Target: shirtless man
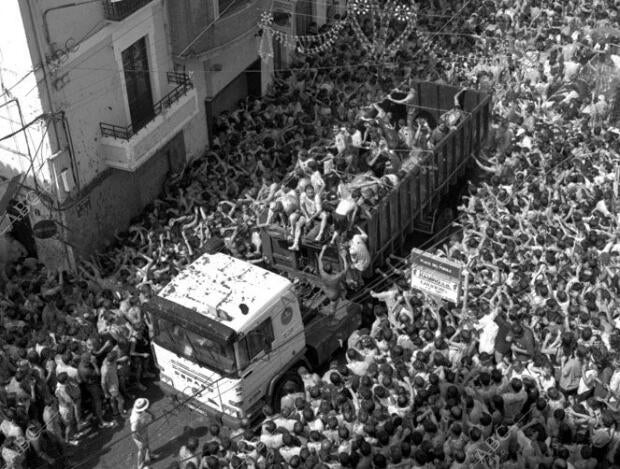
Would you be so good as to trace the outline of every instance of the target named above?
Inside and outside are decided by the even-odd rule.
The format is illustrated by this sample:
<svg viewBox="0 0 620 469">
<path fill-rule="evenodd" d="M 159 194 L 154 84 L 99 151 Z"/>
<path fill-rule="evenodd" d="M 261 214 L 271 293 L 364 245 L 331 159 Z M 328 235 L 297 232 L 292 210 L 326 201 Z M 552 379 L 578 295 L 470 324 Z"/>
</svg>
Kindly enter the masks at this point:
<svg viewBox="0 0 620 469">
<path fill-rule="evenodd" d="M 312 184 L 308 184 L 299 199 L 300 204 L 301 214 L 295 226 L 294 239 L 293 245 L 290 248 L 290 250 L 299 250 L 299 243 L 304 226 L 311 226 L 316 219 L 320 217 L 320 227 L 319 232 L 314 241 L 320 241 L 327 225 L 328 217 L 327 213 L 322 208 L 322 204 L 320 194 L 316 192 Z"/>
<path fill-rule="evenodd" d="M 276 216 L 280 217 L 286 229 L 288 223 L 291 238 L 293 236 L 293 232 L 297 221 L 299 217 L 299 199 L 294 188 L 284 187 L 275 192 L 275 200 L 270 203 L 267 218 L 264 224 L 261 224 L 260 227 L 265 227 L 271 224 Z"/>
<path fill-rule="evenodd" d="M 321 280 L 323 284 L 323 290 L 326 296 L 330 301 L 330 317 L 335 317 L 337 310 L 338 300 L 342 297 L 344 292 L 342 286 L 342 282 L 345 277 L 349 267 L 348 261 L 342 247 L 339 250 L 339 255 L 345 265 L 343 271 L 335 273 L 333 271 L 332 265 L 329 263 L 323 263 L 324 252 L 328 247 L 324 245 L 320 253 L 318 261 Z"/>
</svg>

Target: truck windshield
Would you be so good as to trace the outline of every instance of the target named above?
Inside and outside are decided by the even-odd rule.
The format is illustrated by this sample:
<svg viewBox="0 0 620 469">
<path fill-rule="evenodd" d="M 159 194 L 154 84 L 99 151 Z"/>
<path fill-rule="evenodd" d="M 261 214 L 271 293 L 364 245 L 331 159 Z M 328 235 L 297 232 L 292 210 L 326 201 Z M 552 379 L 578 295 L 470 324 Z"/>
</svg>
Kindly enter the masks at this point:
<svg viewBox="0 0 620 469">
<path fill-rule="evenodd" d="M 233 346 L 220 343 L 209 339 L 194 332 L 186 330 L 180 325 L 164 319 L 158 318 L 153 318 L 155 322 L 156 330 L 155 342 L 163 347 L 187 359 L 198 363 L 223 375 L 233 375 L 236 371 L 236 366 Z"/>
</svg>

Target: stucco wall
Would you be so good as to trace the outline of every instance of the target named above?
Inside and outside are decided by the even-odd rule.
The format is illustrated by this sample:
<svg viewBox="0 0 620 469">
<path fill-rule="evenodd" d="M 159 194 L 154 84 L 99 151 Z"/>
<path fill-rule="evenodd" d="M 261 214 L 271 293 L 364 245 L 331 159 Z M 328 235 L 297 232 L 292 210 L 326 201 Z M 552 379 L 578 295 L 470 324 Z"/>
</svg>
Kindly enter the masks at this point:
<svg viewBox="0 0 620 469">
<path fill-rule="evenodd" d="M 67 83 L 59 90 L 54 90 L 53 99 L 58 108 L 64 109 L 69 120 L 81 183 L 85 186 L 107 168 L 99 141 L 101 137 L 100 122 L 127 127 L 131 123 L 122 66 L 122 51 L 141 38 L 146 36 L 153 100 L 157 101 L 171 90 L 173 85 L 167 84 L 166 73 L 172 69 L 164 27 L 164 11 L 160 0 L 155 0 L 122 22 L 110 23 L 86 43 L 62 65 L 59 73 L 67 74 Z"/>
<path fill-rule="evenodd" d="M 181 132 L 134 173 L 112 169 L 105 171 L 87 190 L 88 194 L 84 196 L 76 206 L 64 213 L 64 224 L 72 228 L 68 235 L 68 240 L 72 244 L 77 256 L 89 256 L 94 250 L 103 248 L 112 239 L 115 232 L 127 228 L 132 218 L 140 214 L 145 206 L 157 197 L 161 191 L 170 167 L 177 169 L 183 164 L 185 154 L 183 133 Z"/>
</svg>

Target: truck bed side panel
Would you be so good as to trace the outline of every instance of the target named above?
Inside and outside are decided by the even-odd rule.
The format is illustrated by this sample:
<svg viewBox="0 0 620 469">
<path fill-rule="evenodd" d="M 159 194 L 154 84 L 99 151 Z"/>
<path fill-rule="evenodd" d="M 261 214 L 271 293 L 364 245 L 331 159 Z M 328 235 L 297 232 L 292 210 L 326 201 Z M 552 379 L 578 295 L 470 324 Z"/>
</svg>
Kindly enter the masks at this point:
<svg viewBox="0 0 620 469">
<path fill-rule="evenodd" d="M 416 220 L 420 220 L 437 208 L 443 195 L 447 194 L 464 174 L 471 156 L 478 155 L 481 147 L 487 136 L 490 116 L 490 95 L 473 90 L 466 90 L 461 101 L 466 117 L 462 123 L 436 146 L 433 152 L 420 167 L 413 168 L 392 193 L 371 210 L 371 217 L 364 228 L 369 235 L 368 246 L 375 267 L 382 265 L 385 258 L 401 246 L 401 240 L 415 228 Z M 298 270 L 317 262 L 306 262 L 301 258 L 316 259 L 321 247 L 319 243 L 302 242 L 302 251 L 295 253 L 287 249 L 289 243 L 284 240 L 284 231 L 278 228 L 262 230 L 263 252 L 268 263 L 277 268 L 294 273 Z M 415 104 L 419 110 L 436 122 L 442 114 L 453 107 L 455 94 L 459 92 L 459 88 L 435 83 L 420 82 L 415 84 L 417 93 Z M 316 272 L 309 274 L 316 276 Z"/>
<path fill-rule="evenodd" d="M 316 352 L 315 360 L 319 363 L 325 363 L 340 346 L 339 340 L 345 343 L 351 334 L 361 326 L 361 307 L 355 303 L 345 302 L 341 301 L 338 306 L 338 311 L 334 317 L 330 318 L 321 314 L 318 315 L 306 325 L 305 329 L 306 335 L 306 346 Z"/>
<path fill-rule="evenodd" d="M 400 206 L 400 222 L 405 229 L 403 234 L 406 235 L 410 233 L 413 229 L 413 216 L 414 212 L 411 199 L 412 183 L 412 175 L 410 172 L 406 177 L 402 183 L 400 191 L 396 191 L 400 199 L 399 208 Z"/>
</svg>

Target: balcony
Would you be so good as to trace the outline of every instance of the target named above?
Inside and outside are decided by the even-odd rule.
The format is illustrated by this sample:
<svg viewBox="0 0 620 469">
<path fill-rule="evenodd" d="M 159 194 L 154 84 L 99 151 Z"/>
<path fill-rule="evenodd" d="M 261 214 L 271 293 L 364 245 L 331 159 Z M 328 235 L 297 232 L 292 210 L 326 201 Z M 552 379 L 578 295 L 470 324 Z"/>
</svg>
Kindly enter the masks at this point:
<svg viewBox="0 0 620 469">
<path fill-rule="evenodd" d="M 174 89 L 160 100 L 154 104 L 154 116 L 149 122 L 134 130 L 132 125 L 122 126 L 105 123 L 100 123 L 102 137 L 101 142 L 101 148 L 103 157 L 108 166 L 127 171 L 134 171 L 160 149 L 190 121 L 198 112 L 198 104 L 197 95 L 192 83 L 187 75 L 176 73 L 168 73 L 168 82 L 175 85 Z"/>
<path fill-rule="evenodd" d="M 114 21 L 121 21 L 152 1 L 152 0 L 103 0 L 104 15 L 107 20 Z"/>
</svg>

